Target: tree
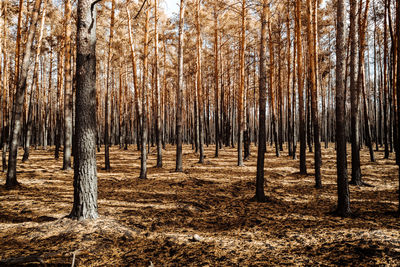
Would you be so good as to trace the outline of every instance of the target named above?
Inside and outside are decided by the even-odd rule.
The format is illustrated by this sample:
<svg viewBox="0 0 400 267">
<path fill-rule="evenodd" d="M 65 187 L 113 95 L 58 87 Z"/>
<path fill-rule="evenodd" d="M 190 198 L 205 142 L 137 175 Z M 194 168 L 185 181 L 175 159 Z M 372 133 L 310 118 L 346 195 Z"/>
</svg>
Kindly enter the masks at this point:
<svg viewBox="0 0 400 267">
<path fill-rule="evenodd" d="M 142 120 L 141 139 L 142 143 L 141 144 L 141 167 L 140 174 L 139 178 L 143 179 L 147 179 L 147 135 L 148 131 L 147 118 L 147 109 L 148 79 L 148 43 L 149 21 L 149 8 L 146 6 L 145 19 L 144 45 L 143 56 L 143 64 L 142 99 L 142 117 L 141 122 Z"/>
<path fill-rule="evenodd" d="M 301 0 L 296 0 L 296 34 L 297 56 L 297 79 L 298 83 L 299 107 L 299 128 L 300 134 L 299 132 L 300 138 L 300 174 L 307 174 L 306 161 L 306 134 L 305 123 L 304 102 L 303 79 L 302 56 L 301 29 L 301 11 L 300 13 L 301 5 Z"/>
<path fill-rule="evenodd" d="M 314 151 L 315 179 L 315 188 L 322 188 L 321 177 L 321 148 L 319 136 L 320 128 L 319 124 L 318 109 L 317 103 L 318 101 L 317 83 L 316 60 L 317 56 L 315 42 L 316 44 L 315 35 L 316 27 L 312 27 L 316 21 L 316 17 L 315 14 L 316 10 L 312 11 L 314 9 L 311 4 L 311 0 L 307 0 L 307 25 L 308 47 L 309 69 L 311 92 L 311 106 L 312 118 L 314 130 L 314 141 L 315 147 Z M 313 19 L 314 23 L 311 23 Z"/>
<path fill-rule="evenodd" d="M 155 81 L 154 81 L 156 97 L 156 134 L 157 154 L 157 160 L 156 167 L 161 168 L 162 166 L 162 140 L 161 117 L 161 97 L 158 74 L 159 73 L 158 60 L 158 25 L 157 4 L 157 0 L 154 0 L 154 20 L 155 18 L 154 27 L 154 41 L 155 39 L 154 48 L 154 56 L 155 60 L 154 65 L 154 77 Z"/>
<path fill-rule="evenodd" d="M 109 133 L 109 99 L 110 73 L 112 53 L 111 49 L 113 40 L 114 32 L 115 10 L 115 0 L 112 0 L 111 16 L 110 21 L 110 34 L 108 46 L 107 70 L 106 81 L 105 107 L 105 124 L 104 135 L 105 157 L 105 170 L 111 170 L 109 155 L 110 138 Z"/>
<path fill-rule="evenodd" d="M 269 99 L 271 116 L 272 124 L 272 129 L 273 133 L 272 136 L 275 142 L 275 152 L 277 157 L 281 156 L 280 155 L 280 152 L 278 136 L 277 118 L 275 110 L 275 98 L 274 94 L 275 84 L 274 78 L 275 74 L 274 45 L 272 37 L 271 21 L 271 17 L 269 7 L 267 7 L 267 14 L 268 18 L 267 21 L 269 40 L 268 44 L 269 46 L 269 55 L 270 59 L 269 70 Z"/>
<path fill-rule="evenodd" d="M 197 53 L 196 72 L 196 85 L 198 100 L 198 107 L 199 115 L 198 113 L 199 139 L 199 163 L 204 163 L 204 146 L 203 148 L 204 140 L 204 103 L 203 90 L 202 75 L 201 50 L 201 46 L 200 23 L 199 13 L 200 11 L 200 4 L 201 0 L 196 0 L 196 41 L 197 39 L 196 48 Z"/>
<path fill-rule="evenodd" d="M 396 48 L 397 46 L 396 56 L 397 62 L 396 81 L 397 101 L 397 113 L 398 111 L 397 118 L 398 122 L 397 123 L 398 129 L 397 134 L 398 132 L 398 140 L 400 140 L 400 59 L 399 61 L 400 53 L 400 5 L 397 1 L 396 12 L 396 31 L 397 41 Z M 398 206 L 398 210 L 397 212 L 400 216 L 400 164 L 398 161 L 399 171 L 398 169 L 399 174 L 399 178 L 398 176 L 399 181 Z M 398 148 L 396 153 L 400 153 L 400 149 Z M 398 146 L 400 146 L 400 141 L 398 141 Z"/>
<path fill-rule="evenodd" d="M 356 11 L 357 1 L 350 1 L 350 37 L 350 87 L 351 109 L 351 139 L 352 175 L 351 184 L 360 185 L 361 183 L 360 153 L 359 134 L 359 120 L 358 111 L 359 107 L 358 103 L 359 95 L 358 88 L 356 82 L 356 33 L 355 29 L 356 25 Z"/>
<path fill-rule="evenodd" d="M 126 10 L 128 17 L 128 28 L 129 40 L 131 56 L 132 70 L 133 74 L 134 96 L 135 113 L 136 117 L 136 124 L 138 131 L 136 132 L 139 132 L 140 126 L 141 113 L 141 109 L 139 105 L 139 93 L 138 86 L 137 71 L 136 62 L 135 49 L 132 30 L 131 22 L 131 18 L 128 6 L 126 6 Z M 137 149 L 140 150 L 140 145 L 139 141 L 140 137 L 139 133 L 137 133 Z"/>
<path fill-rule="evenodd" d="M 220 142 L 219 135 L 220 134 L 219 127 L 219 70 L 218 66 L 219 64 L 218 59 L 219 55 L 218 38 L 218 19 L 217 2 L 216 0 L 213 7 L 214 25 L 214 71 L 215 103 L 215 146 L 216 144 L 215 151 L 215 157 L 219 157 L 219 146 Z"/>
<path fill-rule="evenodd" d="M 71 66 L 71 9 L 71 5 L 70 0 L 66 0 L 65 3 L 65 45 L 65 75 L 64 98 L 64 142 L 63 165 L 63 170 L 69 170 L 71 167 L 72 140 L 72 89 Z"/>
<path fill-rule="evenodd" d="M 20 74 L 17 80 L 16 91 L 13 104 L 12 121 L 11 119 L 12 124 L 10 142 L 9 148 L 10 147 L 8 163 L 8 168 L 6 180 L 6 188 L 12 188 L 18 185 L 16 173 L 17 160 L 18 144 L 18 140 L 21 128 L 21 123 L 24 101 L 24 97 L 26 89 L 27 83 L 27 79 L 29 67 L 29 63 L 32 50 L 32 46 L 37 24 L 38 19 L 38 15 L 41 3 L 41 0 L 35 0 L 33 12 L 30 27 L 29 25 L 27 40 L 25 44 L 25 53 L 23 57 Z"/>
<path fill-rule="evenodd" d="M 182 172 L 182 115 L 182 111 L 183 79 L 183 38 L 184 16 L 184 0 L 180 0 L 179 26 L 178 33 L 178 76 L 177 83 L 176 100 L 177 102 L 176 107 L 177 111 L 176 116 L 176 165 L 175 172 Z"/>
<path fill-rule="evenodd" d="M 24 129 L 25 137 L 24 152 L 22 162 L 29 160 L 30 143 L 32 134 L 32 124 L 33 110 L 34 102 L 39 100 L 35 100 L 40 96 L 34 93 L 39 91 L 38 76 L 38 71 L 39 59 L 42 41 L 44 25 L 45 18 L 46 12 L 47 1 L 45 1 L 43 9 L 42 14 L 38 39 L 36 49 L 34 65 L 32 81 L 31 82 L 31 92 L 30 96 L 27 121 L 25 125 L 25 131 Z M 34 90 L 34 86 L 36 86 L 36 90 Z"/>
<path fill-rule="evenodd" d="M 76 138 L 76 152 L 74 160 L 74 202 L 70 217 L 77 220 L 94 219 L 98 218 L 97 205 L 97 178 L 96 155 L 96 56 L 95 52 L 96 40 L 96 9 L 93 5 L 92 0 L 78 0 L 77 15 L 77 43 L 76 74 L 76 102 L 75 106 L 76 110 L 75 124 Z"/>
<path fill-rule="evenodd" d="M 256 190 L 255 199 L 259 202 L 264 202 L 266 199 L 264 191 L 264 164 L 266 148 L 266 129 L 265 125 L 266 121 L 266 95 L 267 91 L 266 86 L 266 49 L 267 27 L 267 12 L 268 4 L 267 0 L 263 0 L 261 16 L 261 25 L 260 48 L 260 57 L 259 68 L 260 72 L 259 79 L 259 122 L 258 145 L 257 165 L 256 184 Z"/>
<path fill-rule="evenodd" d="M 336 41 L 336 116 L 336 144 L 337 150 L 336 154 L 337 164 L 337 189 L 338 195 L 337 214 L 341 216 L 349 216 L 351 212 L 350 209 L 350 199 L 347 175 L 346 137 L 345 132 L 346 125 L 345 122 L 345 104 L 344 79 L 344 62 L 345 52 L 344 43 L 345 17 L 344 13 L 345 9 L 344 0 L 338 0 L 337 5 L 337 18 Z"/>
<path fill-rule="evenodd" d="M 1 107 L 3 116 L 2 119 L 1 140 L 2 150 L 2 172 L 5 172 L 7 165 L 6 155 L 7 151 L 7 142 L 9 130 L 8 120 L 7 99 L 8 95 L 7 90 L 8 67 L 7 52 L 7 34 L 8 30 L 7 25 L 8 11 L 7 13 L 8 0 L 4 0 L 3 3 L 3 52 L 2 50 L 3 56 L 3 66 L 2 95 Z"/>
<path fill-rule="evenodd" d="M 244 71 L 245 65 L 245 55 L 244 57 L 245 49 L 245 41 L 246 29 L 245 25 L 246 7 L 246 0 L 242 0 L 241 17 L 241 23 L 240 46 L 239 56 L 240 60 L 240 83 L 238 93 L 238 112 L 237 116 L 238 138 L 238 166 L 243 166 L 243 152 L 242 154 L 243 146 L 243 133 L 244 129 L 243 108 L 244 91 L 245 69 Z"/>
</svg>

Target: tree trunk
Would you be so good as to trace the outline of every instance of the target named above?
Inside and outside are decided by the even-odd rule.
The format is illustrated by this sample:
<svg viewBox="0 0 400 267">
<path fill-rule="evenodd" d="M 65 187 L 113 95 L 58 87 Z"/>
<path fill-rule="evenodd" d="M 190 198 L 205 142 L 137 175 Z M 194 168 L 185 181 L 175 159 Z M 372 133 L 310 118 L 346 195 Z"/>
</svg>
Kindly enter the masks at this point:
<svg viewBox="0 0 400 267">
<path fill-rule="evenodd" d="M 338 195 L 337 214 L 341 216 L 349 216 L 351 212 L 350 209 L 350 199 L 347 175 L 346 137 L 345 134 L 345 106 L 344 74 L 344 49 L 345 13 L 344 15 L 345 9 L 344 0 L 338 0 L 337 5 L 337 18 L 336 41 L 336 115 L 336 142 L 337 150 L 336 154 L 337 164 L 337 189 Z"/>
<path fill-rule="evenodd" d="M 238 114 L 237 120 L 238 124 L 237 126 L 238 132 L 238 166 L 243 166 L 243 152 L 242 154 L 243 146 L 243 133 L 244 129 L 243 110 L 244 86 L 245 73 L 244 69 L 245 61 L 244 63 L 245 41 L 245 10 L 246 0 L 242 0 L 241 17 L 241 28 L 240 51 L 239 55 L 240 59 L 240 83 L 238 93 L 238 110 L 237 114 Z"/>
<path fill-rule="evenodd" d="M 301 0 L 296 0 L 296 34 L 297 56 L 297 79 L 298 83 L 299 105 L 299 114 L 300 146 L 300 174 L 307 174 L 306 161 L 306 131 L 304 108 L 304 102 L 303 83 L 302 56 L 301 33 Z"/>
<path fill-rule="evenodd" d="M 360 162 L 359 125 L 359 89 L 356 83 L 356 27 L 356 11 L 357 1 L 351 1 L 350 4 L 350 70 L 350 83 L 351 105 L 351 137 L 352 175 L 351 184 L 361 185 L 361 173 Z"/>
<path fill-rule="evenodd" d="M 17 85 L 13 104 L 12 123 L 10 143 L 9 147 L 10 147 L 8 163 L 8 168 L 6 182 L 6 188 L 12 188 L 18 185 L 16 173 L 17 158 L 18 146 L 18 140 L 21 127 L 21 123 L 24 101 L 24 97 L 26 89 L 29 66 L 33 43 L 34 36 L 38 19 L 38 15 L 40 7 L 41 0 L 35 0 L 34 7 L 32 15 L 31 23 L 29 27 L 27 41 L 25 45 L 25 52 L 22 63 L 21 69 L 21 73 L 17 81 Z"/>
<path fill-rule="evenodd" d="M 64 98 L 64 142 L 63 165 L 63 170 L 67 170 L 71 169 L 72 138 L 72 89 L 71 66 L 71 5 L 70 0 L 66 0 L 65 3 L 65 41 L 65 75 Z"/>
<path fill-rule="evenodd" d="M 214 5 L 214 9 L 213 13 L 214 17 L 214 71 L 215 103 L 215 114 L 214 118 L 215 122 L 215 157 L 219 157 L 219 145 L 220 141 L 219 136 L 219 120 L 220 122 L 219 113 L 219 74 L 218 63 L 219 65 L 218 59 L 219 55 L 218 38 L 218 21 L 217 4 L 215 1 Z"/>
<path fill-rule="evenodd" d="M 199 141 L 199 163 L 204 163 L 204 150 L 203 146 L 204 140 L 204 102 L 203 91 L 202 76 L 201 51 L 201 47 L 200 24 L 200 20 L 199 16 L 200 8 L 200 0 L 196 0 L 196 26 L 197 44 L 196 43 L 197 50 L 197 57 L 196 80 L 196 84 L 198 99 L 198 111 Z"/>
<path fill-rule="evenodd" d="M 69 216 L 74 219 L 81 220 L 98 218 L 97 205 L 97 178 L 96 155 L 96 57 L 95 53 L 96 39 L 96 9 L 91 0 L 78 0 L 77 15 L 77 41 L 76 76 L 76 115 L 75 119 L 76 135 L 75 143 L 76 147 L 76 153 L 74 159 L 74 201 L 72 210 Z"/>
<path fill-rule="evenodd" d="M 183 172 L 182 165 L 182 111 L 183 79 L 183 41 L 184 13 L 184 0 L 180 0 L 179 26 L 179 30 L 178 32 L 179 36 L 178 49 L 178 81 L 177 85 L 176 99 L 177 103 L 176 104 L 177 108 L 176 117 L 176 165 L 175 172 Z"/>
<path fill-rule="evenodd" d="M 27 121 L 25 129 L 25 139 L 24 152 L 22 162 L 24 162 L 28 160 L 29 159 L 30 143 L 32 131 L 33 104 L 36 100 L 35 101 L 35 97 L 37 98 L 40 96 L 35 96 L 33 88 L 36 82 L 36 89 L 38 86 L 37 80 L 38 78 L 38 73 L 37 75 L 38 69 L 39 57 L 40 53 L 41 45 L 43 34 L 43 29 L 45 17 L 46 12 L 47 0 L 44 3 L 43 11 L 41 21 L 39 35 L 37 43 L 35 58 L 33 74 L 31 86 L 31 93 L 29 103 L 28 114 Z"/>
<path fill-rule="evenodd" d="M 316 56 L 317 58 L 316 48 L 315 44 L 317 40 L 314 40 L 315 35 L 316 27 L 313 27 L 316 19 L 316 9 L 313 8 L 312 9 L 311 0 L 307 0 L 307 29 L 309 56 L 309 65 L 311 93 L 311 107 L 313 127 L 314 141 L 314 151 L 315 185 L 316 188 L 322 188 L 321 177 L 321 147 L 319 137 L 320 128 L 319 124 L 318 109 L 318 101 L 316 64 Z M 312 10 L 314 9 L 314 13 Z"/>
<path fill-rule="evenodd" d="M 109 99 L 110 75 L 111 63 L 112 53 L 111 49 L 113 40 L 114 30 L 113 32 L 114 25 L 115 15 L 114 17 L 115 7 L 115 0 L 112 0 L 111 16 L 110 29 L 110 34 L 108 46 L 107 70 L 106 79 L 106 83 L 105 106 L 105 130 L 104 135 L 105 157 L 105 170 L 110 170 L 111 168 L 110 164 L 109 151 L 110 141 L 109 128 Z M 111 114 L 113 114 L 113 110 L 111 110 Z M 112 80 L 113 82 L 113 77 Z"/>
<path fill-rule="evenodd" d="M 2 172 L 5 172 L 7 165 L 6 157 L 7 149 L 9 127 L 8 118 L 8 108 L 7 110 L 8 101 L 7 84 L 8 76 L 7 45 L 7 31 L 8 33 L 7 22 L 8 14 L 7 12 L 8 0 L 4 0 L 3 3 L 3 43 L 3 75 L 2 86 L 3 84 L 2 92 L 2 96 L 1 106 L 3 115 L 2 120 L 1 136 L 2 154 Z"/>
<path fill-rule="evenodd" d="M 147 113 L 147 105 L 148 83 L 148 43 L 149 21 L 149 10 L 147 6 L 146 8 L 145 27 L 144 40 L 143 63 L 143 79 L 142 102 L 142 127 L 141 131 L 142 135 L 141 138 L 141 167 L 140 174 L 139 178 L 143 179 L 147 178 L 147 136 L 148 131 L 147 118 L 148 114 Z"/>
<path fill-rule="evenodd" d="M 267 27 L 267 0 L 264 0 L 262 5 L 261 22 L 260 57 L 259 68 L 260 72 L 259 79 L 259 130 L 258 137 L 259 143 L 258 148 L 257 163 L 256 186 L 256 190 L 255 197 L 256 201 L 261 202 L 266 201 L 264 190 L 264 164 L 266 148 L 266 129 L 265 125 L 266 115 L 265 117 L 266 109 L 266 95 L 267 91 L 266 84 L 266 49 Z"/>
<path fill-rule="evenodd" d="M 154 58 L 155 56 L 154 77 L 155 81 L 154 81 L 156 97 L 156 134 L 157 156 L 157 160 L 156 167 L 161 168 L 163 164 L 162 161 L 162 140 L 161 117 L 161 96 L 158 75 L 159 70 L 158 69 L 158 31 L 157 26 L 158 28 L 157 5 L 157 0 L 154 0 L 154 18 L 155 16 L 154 35 L 155 40 L 154 47 Z"/>
</svg>

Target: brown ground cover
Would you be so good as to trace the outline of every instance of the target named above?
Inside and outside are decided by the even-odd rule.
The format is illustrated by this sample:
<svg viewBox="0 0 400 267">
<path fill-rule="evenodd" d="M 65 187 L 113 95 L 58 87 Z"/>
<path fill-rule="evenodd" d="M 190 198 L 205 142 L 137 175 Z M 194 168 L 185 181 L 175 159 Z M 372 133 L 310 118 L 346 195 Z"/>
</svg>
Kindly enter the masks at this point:
<svg viewBox="0 0 400 267">
<path fill-rule="evenodd" d="M 322 179 L 323 189 L 315 190 L 312 165 L 313 154 L 307 154 L 309 176 L 298 175 L 298 161 L 291 159 L 285 155 L 277 158 L 269 146 L 266 158 L 266 193 L 270 200 L 266 203 L 251 202 L 254 192 L 256 165 L 256 149 L 252 147 L 252 158 L 242 167 L 236 167 L 237 149 L 227 148 L 221 149 L 219 158 L 213 158 L 214 146 L 204 149 L 207 156 L 203 165 L 197 163 L 197 155 L 193 153 L 190 146 L 184 146 L 183 173 L 174 173 L 175 147 L 169 146 L 163 152 L 164 168 L 155 169 L 155 148 L 150 151 L 148 180 L 138 180 L 140 163 L 139 154 L 133 147 L 126 151 L 114 147 L 111 151 L 111 173 L 100 169 L 104 165 L 103 154 L 98 154 L 99 204 L 100 220 L 78 222 L 65 218 L 72 206 L 73 182 L 73 171 L 61 171 L 62 161 L 53 159 L 53 150 L 32 150 L 29 162 L 19 164 L 18 177 L 21 187 L 9 191 L 4 188 L 5 174 L 1 177 L 0 200 L 0 265 L 13 258 L 16 262 L 30 259 L 32 265 L 41 261 L 48 264 L 70 266 L 74 257 L 76 266 L 122 265 L 143 266 L 175 266 L 190 265 L 194 266 L 271 265 L 396 265 L 400 265 L 400 221 L 392 214 L 397 208 L 397 168 L 392 154 L 390 160 L 383 160 L 383 152 L 376 153 L 377 163 L 370 163 L 367 150 L 362 151 L 362 170 L 365 181 L 374 187 L 350 187 L 351 206 L 355 215 L 350 218 L 339 218 L 330 214 L 336 203 L 336 155 L 332 145 L 329 149 L 323 149 Z M 192 238 L 196 233 L 198 241 Z"/>
</svg>

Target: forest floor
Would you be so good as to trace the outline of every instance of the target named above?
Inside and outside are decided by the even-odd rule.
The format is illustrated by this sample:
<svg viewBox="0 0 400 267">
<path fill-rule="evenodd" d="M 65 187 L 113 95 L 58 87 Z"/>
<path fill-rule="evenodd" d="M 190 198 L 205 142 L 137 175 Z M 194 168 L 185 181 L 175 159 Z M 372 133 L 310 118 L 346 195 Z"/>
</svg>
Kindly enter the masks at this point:
<svg viewBox="0 0 400 267">
<path fill-rule="evenodd" d="M 236 167 L 237 151 L 232 148 L 222 148 L 219 158 L 214 158 L 214 145 L 205 149 L 206 158 L 204 164 L 197 164 L 198 158 L 189 145 L 184 147 L 183 173 L 175 173 L 175 148 L 169 145 L 163 152 L 164 168 L 155 169 L 156 149 L 152 147 L 148 165 L 148 180 L 138 180 L 140 164 L 139 154 L 132 145 L 127 151 L 112 147 L 111 152 L 111 172 L 100 169 L 104 166 L 103 152 L 98 154 L 98 203 L 100 218 L 94 221 L 75 221 L 65 218 L 72 208 L 73 192 L 73 171 L 61 171 L 62 157 L 58 160 L 53 159 L 54 150 L 32 150 L 29 162 L 18 164 L 18 178 L 21 186 L 14 190 L 5 190 L 5 173 L 0 180 L 0 264 L 30 260 L 49 264 L 70 266 L 74 257 L 77 266 L 114 266 L 121 265 L 144 266 L 204 266 L 318 265 L 400 265 L 400 220 L 394 216 L 397 206 L 398 176 L 393 154 L 389 160 L 384 160 L 382 151 L 376 153 L 377 162 L 370 163 L 367 149 L 362 151 L 362 167 L 363 179 L 373 187 L 350 186 L 351 206 L 354 216 L 347 218 L 336 217 L 330 213 L 336 207 L 336 155 L 332 143 L 328 149 L 323 149 L 322 179 L 323 189 L 314 189 L 313 164 L 313 153 L 307 153 L 308 176 L 298 175 L 299 162 L 288 157 L 285 150 L 279 158 L 274 156 L 274 148 L 268 147 L 265 168 L 265 191 L 270 201 L 266 203 L 251 202 L 255 190 L 256 148 L 252 146 L 252 156 L 243 167 Z"/>
</svg>

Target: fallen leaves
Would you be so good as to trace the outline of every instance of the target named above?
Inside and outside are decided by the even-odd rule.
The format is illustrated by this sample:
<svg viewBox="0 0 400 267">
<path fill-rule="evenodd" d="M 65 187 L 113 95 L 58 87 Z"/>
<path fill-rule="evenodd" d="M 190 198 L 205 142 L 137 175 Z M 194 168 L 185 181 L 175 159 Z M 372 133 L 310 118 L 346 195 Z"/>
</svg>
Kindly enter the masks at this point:
<svg viewBox="0 0 400 267">
<path fill-rule="evenodd" d="M 189 146 L 184 146 L 183 173 L 174 173 L 175 147 L 168 146 L 163 152 L 164 168 L 153 168 L 156 157 L 155 153 L 149 155 L 148 180 L 138 180 L 140 168 L 139 154 L 133 147 L 126 151 L 113 147 L 111 151 L 112 172 L 107 172 L 98 167 L 99 209 L 100 219 L 93 221 L 75 221 L 65 218 L 72 206 L 72 171 L 60 171 L 62 162 L 52 159 L 53 151 L 32 150 L 30 161 L 19 166 L 18 178 L 22 186 L 15 190 L 8 191 L 0 187 L 0 260 L 20 259 L 38 259 L 47 264 L 71 264 L 74 254 L 76 266 L 130 265 L 141 266 L 187 265 L 316 265 L 352 265 L 400 265 L 400 222 L 391 213 L 397 209 L 397 168 L 394 163 L 394 159 L 384 160 L 382 152 L 376 153 L 377 163 L 368 162 L 369 156 L 367 151 L 362 151 L 362 165 L 363 179 L 374 187 L 351 187 L 351 207 L 356 216 L 349 218 L 341 218 L 330 215 L 336 204 L 336 180 L 335 153 L 332 146 L 323 151 L 322 179 L 323 190 L 314 189 L 314 176 L 298 175 L 298 161 L 285 156 L 275 157 L 272 149 L 268 149 L 265 167 L 266 191 L 269 201 L 265 203 L 253 202 L 256 158 L 252 156 L 243 167 L 236 167 L 236 150 L 231 148 L 220 150 L 220 158 L 207 158 L 206 164 L 197 164 L 197 155 L 192 153 Z M 206 155 L 212 155 L 215 148 L 211 146 L 205 150 Z M 308 154 L 308 166 L 311 173 L 312 154 Z M 102 163 L 103 154 L 98 154 L 98 162 Z"/>
</svg>

